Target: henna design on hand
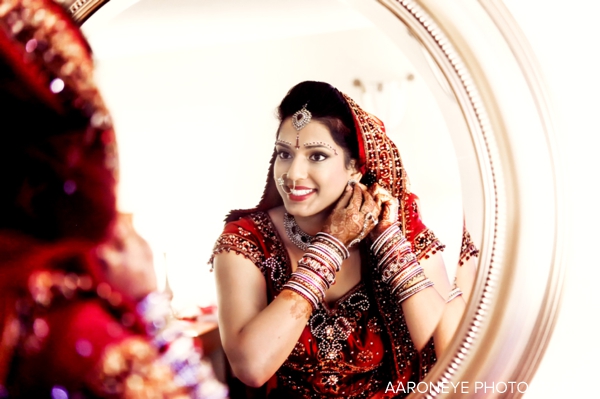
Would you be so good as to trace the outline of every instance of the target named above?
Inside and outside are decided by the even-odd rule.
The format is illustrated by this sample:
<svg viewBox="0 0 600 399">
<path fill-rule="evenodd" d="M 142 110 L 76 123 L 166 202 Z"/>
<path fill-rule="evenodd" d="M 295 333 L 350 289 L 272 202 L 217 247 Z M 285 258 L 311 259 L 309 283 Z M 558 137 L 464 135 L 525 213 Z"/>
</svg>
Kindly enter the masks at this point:
<svg viewBox="0 0 600 399">
<path fill-rule="evenodd" d="M 354 184 L 347 189 L 342 196 L 327 219 L 323 228 L 324 233 L 330 234 L 339 240 L 345 245 L 354 244 L 361 240 L 376 226 L 380 211 L 380 207 L 366 188 L 359 184 Z"/>
<path fill-rule="evenodd" d="M 374 199 L 381 209 L 381 212 L 379 216 L 379 222 L 375 228 L 371 230 L 370 236 L 374 240 L 378 237 L 392 225 L 398 222 L 399 207 L 399 203 L 398 199 L 392 196 L 389 192 L 375 182 L 369 190 Z"/>
</svg>

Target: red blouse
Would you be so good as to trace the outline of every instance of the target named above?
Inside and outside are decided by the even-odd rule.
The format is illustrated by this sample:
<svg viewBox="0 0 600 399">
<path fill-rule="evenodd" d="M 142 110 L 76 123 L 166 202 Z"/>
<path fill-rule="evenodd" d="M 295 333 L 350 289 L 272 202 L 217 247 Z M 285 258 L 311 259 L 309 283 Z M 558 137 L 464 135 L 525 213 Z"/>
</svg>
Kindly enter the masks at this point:
<svg viewBox="0 0 600 399">
<path fill-rule="evenodd" d="M 383 308 L 376 298 L 377 294 L 370 275 L 364 271 L 370 268 L 364 266 L 362 280 L 351 290 L 332 304 L 322 304 L 313 312 L 294 349 L 285 362 L 266 385 L 267 397 L 304 398 L 381 398 L 394 396 L 391 389 L 388 395 L 383 394 L 391 382 L 395 388 L 400 381 L 406 386 L 407 382 L 422 374 L 419 370 L 419 354 L 412 345 L 403 317 L 400 316 L 402 326 L 393 331 L 386 327 L 385 320 L 392 315 L 382 313 Z M 225 225 L 224 231 L 215 244 L 213 256 L 224 251 L 234 251 L 251 260 L 261 271 L 265 277 L 269 303 L 276 297 L 292 273 L 290 259 L 272 222 L 266 212 L 256 212 Z M 405 355 L 400 364 L 395 363 L 399 359 L 391 354 L 396 350 L 403 351 Z M 433 350 L 426 351 L 432 364 L 435 360 Z M 368 254 L 363 252 L 363 265 L 369 265 Z M 395 306 L 397 312 L 401 312 L 400 306 Z"/>
</svg>

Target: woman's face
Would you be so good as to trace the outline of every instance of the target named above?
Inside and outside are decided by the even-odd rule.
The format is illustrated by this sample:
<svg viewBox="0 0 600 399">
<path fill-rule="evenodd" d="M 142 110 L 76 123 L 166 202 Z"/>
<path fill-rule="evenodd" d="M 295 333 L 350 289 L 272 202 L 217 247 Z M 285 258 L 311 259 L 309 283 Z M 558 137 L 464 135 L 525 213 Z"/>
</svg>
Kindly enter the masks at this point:
<svg viewBox="0 0 600 399">
<path fill-rule="evenodd" d="M 287 212 L 297 217 L 308 217 L 321 214 L 325 217 L 329 214 L 331 208 L 341 196 L 349 180 L 357 177 L 354 167 L 346 168 L 344 150 L 335 143 L 329 130 L 326 126 L 316 121 L 312 121 L 298 132 L 298 148 L 296 148 L 297 132 L 291 122 L 291 118 L 287 118 L 282 124 L 280 129 L 276 147 L 277 154 L 274 166 L 274 176 L 276 180 L 284 175 L 284 186 L 277 184 L 278 190 L 282 198 Z"/>
</svg>

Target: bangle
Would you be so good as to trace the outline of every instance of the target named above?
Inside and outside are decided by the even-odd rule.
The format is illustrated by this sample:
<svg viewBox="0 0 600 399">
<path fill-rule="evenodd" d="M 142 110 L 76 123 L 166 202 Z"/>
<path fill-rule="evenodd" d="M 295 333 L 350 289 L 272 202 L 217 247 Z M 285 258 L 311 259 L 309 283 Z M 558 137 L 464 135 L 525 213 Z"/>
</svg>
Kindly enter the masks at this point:
<svg viewBox="0 0 600 399">
<path fill-rule="evenodd" d="M 329 246 L 340 253 L 343 260 L 347 259 L 350 255 L 348 249 L 340 240 L 333 236 L 329 234 L 322 232 L 318 232 L 315 237 L 317 240 L 317 242 L 322 242 Z"/>
<path fill-rule="evenodd" d="M 434 285 L 433 282 L 423 275 L 424 279 L 412 285 L 406 289 L 399 292 L 398 295 L 398 302 L 400 303 L 419 292 L 425 289 Z"/>
<path fill-rule="evenodd" d="M 386 243 L 391 236 L 394 236 L 401 232 L 398 223 L 394 223 L 389 227 L 375 240 L 371 246 L 371 251 L 377 256 L 383 244 Z"/>
<path fill-rule="evenodd" d="M 320 301 L 312 292 L 301 284 L 294 281 L 290 278 L 290 280 L 284 284 L 283 289 L 287 289 L 292 291 L 304 298 L 311 306 L 314 310 L 317 308 Z"/>
<path fill-rule="evenodd" d="M 335 283 L 335 271 L 329 264 L 323 263 L 318 259 L 310 258 L 307 253 L 298 263 L 298 269 L 305 269 L 310 271 L 318 276 L 322 280 L 326 283 L 326 288 L 328 288 Z"/>
<path fill-rule="evenodd" d="M 463 294 L 461 290 L 455 284 L 452 290 L 451 290 L 447 299 L 446 302 L 447 303 L 451 302 L 454 299 Z"/>
<path fill-rule="evenodd" d="M 309 302 L 314 311 L 318 306 L 323 300 L 325 295 L 326 285 L 325 281 L 317 274 L 308 269 L 301 270 L 299 267 L 291 276 L 289 280 L 283 285 L 284 290 L 286 288 L 295 292 L 301 296 Z"/>
</svg>

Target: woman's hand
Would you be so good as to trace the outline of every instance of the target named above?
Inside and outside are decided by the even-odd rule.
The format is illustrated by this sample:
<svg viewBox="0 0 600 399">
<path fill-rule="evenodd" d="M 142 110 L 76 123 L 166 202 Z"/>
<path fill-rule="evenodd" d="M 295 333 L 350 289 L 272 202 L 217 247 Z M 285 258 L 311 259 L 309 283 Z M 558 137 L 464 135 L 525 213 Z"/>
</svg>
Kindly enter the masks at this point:
<svg viewBox="0 0 600 399">
<path fill-rule="evenodd" d="M 398 221 L 399 205 L 398 199 L 392 196 L 389 192 L 375 182 L 368 190 L 381 211 L 379 215 L 379 223 L 371 230 L 370 235 L 371 239 L 374 240 L 382 234 L 385 230 Z"/>
<path fill-rule="evenodd" d="M 366 237 L 376 224 L 380 212 L 380 208 L 373 197 L 363 185 L 357 183 L 348 186 L 326 221 L 323 228 L 323 232 L 332 235 L 348 247 L 356 244 Z"/>
</svg>

